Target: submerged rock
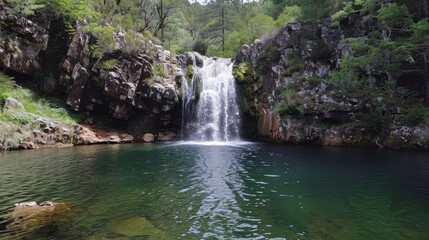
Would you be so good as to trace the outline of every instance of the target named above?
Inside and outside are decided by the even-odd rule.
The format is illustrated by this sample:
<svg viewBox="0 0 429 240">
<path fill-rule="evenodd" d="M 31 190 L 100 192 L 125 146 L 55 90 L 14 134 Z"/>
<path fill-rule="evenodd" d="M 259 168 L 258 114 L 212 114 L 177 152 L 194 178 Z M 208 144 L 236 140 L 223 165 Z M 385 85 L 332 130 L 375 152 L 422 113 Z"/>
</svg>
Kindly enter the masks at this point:
<svg viewBox="0 0 429 240">
<path fill-rule="evenodd" d="M 131 238 L 135 238 L 140 237 L 146 239 L 152 239 L 157 240 L 166 239 L 165 233 L 157 228 L 149 221 L 145 217 L 133 217 L 126 219 L 115 219 L 109 222 L 108 229 L 113 233 Z"/>
<path fill-rule="evenodd" d="M 69 205 L 65 203 L 47 202 L 43 202 L 39 204 L 35 202 L 24 202 L 15 204 L 14 210 L 9 214 L 8 219 L 8 223 L 5 228 L 10 231 L 17 231 L 37 229 L 41 227 L 50 227 L 54 228 L 62 227 L 66 227 L 66 223 L 70 222 L 72 218 L 72 213 Z"/>
</svg>

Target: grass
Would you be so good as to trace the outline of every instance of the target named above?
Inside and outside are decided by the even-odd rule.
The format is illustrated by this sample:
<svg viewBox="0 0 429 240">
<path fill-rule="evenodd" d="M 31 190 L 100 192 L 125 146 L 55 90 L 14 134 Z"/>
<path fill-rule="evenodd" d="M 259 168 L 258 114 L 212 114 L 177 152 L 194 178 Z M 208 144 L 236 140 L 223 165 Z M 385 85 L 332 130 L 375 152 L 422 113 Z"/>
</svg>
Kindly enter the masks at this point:
<svg viewBox="0 0 429 240">
<path fill-rule="evenodd" d="M 42 96 L 28 89 L 16 87 L 7 93 L 7 97 L 11 97 L 19 101 L 25 106 L 26 112 L 30 113 L 62 122 L 68 124 L 72 124 L 79 123 L 83 121 L 85 116 L 81 113 L 75 113 L 67 109 L 65 103 L 60 100 L 55 98 Z M 31 123 L 31 116 L 27 114 L 23 113 L 7 111 L 3 111 L 0 115 L 0 120 L 6 122 L 11 123 L 15 123 L 24 124 Z"/>
</svg>

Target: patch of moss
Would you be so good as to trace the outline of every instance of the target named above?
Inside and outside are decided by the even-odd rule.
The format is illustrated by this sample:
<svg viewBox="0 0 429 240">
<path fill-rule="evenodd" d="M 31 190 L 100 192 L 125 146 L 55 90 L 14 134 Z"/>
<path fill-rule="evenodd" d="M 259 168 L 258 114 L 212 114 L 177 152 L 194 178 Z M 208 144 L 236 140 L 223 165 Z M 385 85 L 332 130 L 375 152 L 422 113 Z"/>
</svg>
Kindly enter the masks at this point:
<svg viewBox="0 0 429 240">
<path fill-rule="evenodd" d="M 195 71 L 192 65 L 188 65 L 186 71 L 187 69 L 186 75 L 188 79 L 192 79 L 193 75 L 194 77 Z"/>
</svg>

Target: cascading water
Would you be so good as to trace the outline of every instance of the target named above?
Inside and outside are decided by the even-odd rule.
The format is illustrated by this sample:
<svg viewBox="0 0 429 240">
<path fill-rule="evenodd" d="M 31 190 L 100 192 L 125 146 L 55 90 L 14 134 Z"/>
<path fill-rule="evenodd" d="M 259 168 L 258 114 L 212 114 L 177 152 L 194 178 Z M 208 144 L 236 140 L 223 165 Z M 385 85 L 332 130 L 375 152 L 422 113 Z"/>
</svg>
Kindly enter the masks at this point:
<svg viewBox="0 0 429 240">
<path fill-rule="evenodd" d="M 184 79 L 182 85 L 183 95 L 183 121 L 182 126 L 184 136 L 190 140 L 201 141 L 233 141 L 239 139 L 239 110 L 236 101 L 235 81 L 232 72 L 233 63 L 227 59 L 223 59 L 205 58 L 203 67 L 197 70 L 190 82 Z"/>
</svg>

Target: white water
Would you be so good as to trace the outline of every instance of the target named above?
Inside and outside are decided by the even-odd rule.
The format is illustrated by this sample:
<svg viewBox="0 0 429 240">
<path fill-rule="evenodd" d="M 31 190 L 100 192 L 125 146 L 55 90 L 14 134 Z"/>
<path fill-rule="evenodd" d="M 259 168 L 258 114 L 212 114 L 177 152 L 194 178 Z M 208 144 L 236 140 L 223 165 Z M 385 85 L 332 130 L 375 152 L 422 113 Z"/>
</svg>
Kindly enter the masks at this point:
<svg viewBox="0 0 429 240">
<path fill-rule="evenodd" d="M 203 67 L 197 71 L 190 82 L 183 80 L 183 130 L 184 135 L 188 140 L 199 141 L 234 141 L 239 140 L 239 121 L 240 123 L 239 110 L 236 100 L 235 80 L 232 74 L 232 62 L 227 59 L 219 59 L 205 58 Z"/>
</svg>

